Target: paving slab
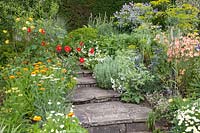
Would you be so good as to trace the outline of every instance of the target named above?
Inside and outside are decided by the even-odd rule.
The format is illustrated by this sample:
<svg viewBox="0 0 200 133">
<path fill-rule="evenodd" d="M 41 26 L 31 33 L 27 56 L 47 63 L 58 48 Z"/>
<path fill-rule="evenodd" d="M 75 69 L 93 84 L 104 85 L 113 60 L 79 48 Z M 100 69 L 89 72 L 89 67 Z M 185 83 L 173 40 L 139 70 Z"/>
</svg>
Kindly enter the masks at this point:
<svg viewBox="0 0 200 133">
<path fill-rule="evenodd" d="M 75 108 L 75 114 L 79 119 L 83 126 L 86 127 L 98 126 L 109 125 L 125 123 L 135 123 L 146 122 L 148 114 L 151 110 L 150 108 L 140 106 L 140 105 L 125 103 L 120 102 L 116 101 L 111 101 L 113 102 L 94 103 L 80 105 L 76 105 Z"/>
<path fill-rule="evenodd" d="M 76 88 L 72 99 L 72 103 L 75 104 L 79 104 L 92 103 L 96 103 L 110 101 L 119 101 L 120 99 L 120 94 L 112 90 L 107 90 L 96 87 L 78 87 L 80 88 Z"/>
</svg>

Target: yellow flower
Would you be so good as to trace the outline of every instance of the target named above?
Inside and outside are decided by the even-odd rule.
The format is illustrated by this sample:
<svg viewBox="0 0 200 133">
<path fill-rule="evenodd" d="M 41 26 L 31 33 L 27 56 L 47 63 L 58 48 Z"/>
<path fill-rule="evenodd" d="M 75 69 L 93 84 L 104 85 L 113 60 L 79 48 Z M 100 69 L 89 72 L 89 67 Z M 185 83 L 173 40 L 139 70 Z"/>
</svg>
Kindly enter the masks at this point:
<svg viewBox="0 0 200 133">
<path fill-rule="evenodd" d="M 39 29 L 40 34 L 42 31 L 42 29 Z"/>
<path fill-rule="evenodd" d="M 9 44 L 9 40 L 7 40 L 6 39 L 5 44 Z"/>
<path fill-rule="evenodd" d="M 41 65 L 43 63 L 41 62 L 37 62 L 37 64 Z"/>
<path fill-rule="evenodd" d="M 29 17 L 28 19 L 29 21 L 33 21 L 33 18 Z"/>
<path fill-rule="evenodd" d="M 39 67 L 34 67 L 34 70 L 39 70 Z"/>
<path fill-rule="evenodd" d="M 24 71 L 28 71 L 28 68 L 23 68 Z"/>
<path fill-rule="evenodd" d="M 42 69 L 44 70 L 40 70 L 41 73 L 46 73 L 46 70 Z"/>
<path fill-rule="evenodd" d="M 3 33 L 7 33 L 7 30 L 3 30 Z"/>
<path fill-rule="evenodd" d="M 30 26 L 31 29 L 35 29 L 35 26 Z"/>
<path fill-rule="evenodd" d="M 16 22 L 20 21 L 20 18 L 16 18 Z"/>
<path fill-rule="evenodd" d="M 62 73 L 66 73 L 68 71 L 66 69 L 62 69 Z"/>
<path fill-rule="evenodd" d="M 16 76 L 12 75 L 8 77 L 11 79 L 14 79 L 15 77 Z"/>
<path fill-rule="evenodd" d="M 39 73 L 39 70 L 35 70 L 35 73 Z"/>
<path fill-rule="evenodd" d="M 38 86 L 42 86 L 42 84 L 37 84 Z"/>
<path fill-rule="evenodd" d="M 21 72 L 16 72 L 17 75 L 21 75 Z"/>
<path fill-rule="evenodd" d="M 73 117 L 74 115 L 73 111 L 72 113 L 71 111 L 70 114 L 69 112 L 67 116 L 69 117 Z"/>
<path fill-rule="evenodd" d="M 31 76 L 35 76 L 36 74 L 36 72 L 34 70 L 32 73 L 31 71 Z"/>
<path fill-rule="evenodd" d="M 168 99 L 169 104 L 170 103 L 173 102 L 173 99 Z"/>
<path fill-rule="evenodd" d="M 57 66 L 61 66 L 62 64 L 58 62 L 57 65 Z"/>
<path fill-rule="evenodd" d="M 23 27 L 22 30 L 25 30 L 23 31 L 27 30 L 27 27 Z"/>
<path fill-rule="evenodd" d="M 33 119 L 33 121 L 37 121 L 35 122 L 41 121 L 42 117 L 41 119 L 41 116 L 34 116 Z"/>
<path fill-rule="evenodd" d="M 45 88 L 39 88 L 39 90 L 44 91 L 45 91 Z"/>
</svg>

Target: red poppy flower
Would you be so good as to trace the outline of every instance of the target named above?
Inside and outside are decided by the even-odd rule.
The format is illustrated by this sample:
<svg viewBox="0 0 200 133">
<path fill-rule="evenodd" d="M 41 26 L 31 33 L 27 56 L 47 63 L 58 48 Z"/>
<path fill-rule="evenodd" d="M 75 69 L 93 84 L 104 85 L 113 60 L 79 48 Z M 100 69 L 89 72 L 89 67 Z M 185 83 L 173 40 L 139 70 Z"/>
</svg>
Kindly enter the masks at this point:
<svg viewBox="0 0 200 133">
<path fill-rule="evenodd" d="M 63 51 L 62 50 L 62 47 L 59 43 L 56 47 L 56 51 L 59 52 Z"/>
<path fill-rule="evenodd" d="M 70 46 L 65 46 L 64 48 L 65 52 L 70 52 L 71 50 Z"/>
<path fill-rule="evenodd" d="M 79 58 L 80 63 L 84 63 L 85 59 L 84 61 L 84 58 L 80 57 L 82 58 Z"/>
<path fill-rule="evenodd" d="M 91 48 L 89 51 L 90 54 L 94 54 L 94 48 Z"/>
<path fill-rule="evenodd" d="M 81 48 L 80 49 L 79 47 L 75 49 L 79 52 L 81 52 Z"/>
<path fill-rule="evenodd" d="M 79 46 L 83 46 L 84 44 L 85 43 L 81 41 L 79 44 L 81 45 Z"/>
<path fill-rule="evenodd" d="M 27 32 L 30 33 L 31 31 L 31 29 L 32 28 L 28 27 Z"/>
<path fill-rule="evenodd" d="M 41 44 L 43 46 L 47 45 L 46 44 L 45 41 L 42 41 Z"/>
</svg>

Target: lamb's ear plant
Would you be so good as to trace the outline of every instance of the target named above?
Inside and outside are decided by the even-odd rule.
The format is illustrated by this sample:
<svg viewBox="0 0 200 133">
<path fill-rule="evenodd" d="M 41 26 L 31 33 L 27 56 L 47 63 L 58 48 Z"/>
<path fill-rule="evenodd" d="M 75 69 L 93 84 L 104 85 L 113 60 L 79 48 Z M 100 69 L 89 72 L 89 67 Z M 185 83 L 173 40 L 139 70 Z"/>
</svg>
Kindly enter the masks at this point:
<svg viewBox="0 0 200 133">
<path fill-rule="evenodd" d="M 97 81 L 98 86 L 106 89 L 111 89 L 112 87 L 111 78 L 113 77 L 117 77 L 119 70 L 120 66 L 118 66 L 117 62 L 115 62 L 117 61 L 112 59 L 114 58 L 109 56 L 107 57 L 101 62 L 95 66 L 94 71 L 95 76 Z"/>
</svg>

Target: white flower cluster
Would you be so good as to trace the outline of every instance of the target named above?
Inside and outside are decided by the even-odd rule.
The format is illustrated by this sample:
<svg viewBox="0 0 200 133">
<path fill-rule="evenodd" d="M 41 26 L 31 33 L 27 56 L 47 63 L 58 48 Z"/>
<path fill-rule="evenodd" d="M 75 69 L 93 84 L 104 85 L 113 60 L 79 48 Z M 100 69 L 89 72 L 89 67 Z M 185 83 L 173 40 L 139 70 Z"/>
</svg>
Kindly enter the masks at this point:
<svg viewBox="0 0 200 133">
<path fill-rule="evenodd" d="M 183 129 L 184 129 L 183 133 L 200 133 L 200 100 L 199 100 L 194 103 L 189 105 L 184 108 L 177 111 L 177 113 L 176 120 L 179 122 L 177 123 L 176 123 L 178 128 Z"/>
</svg>

